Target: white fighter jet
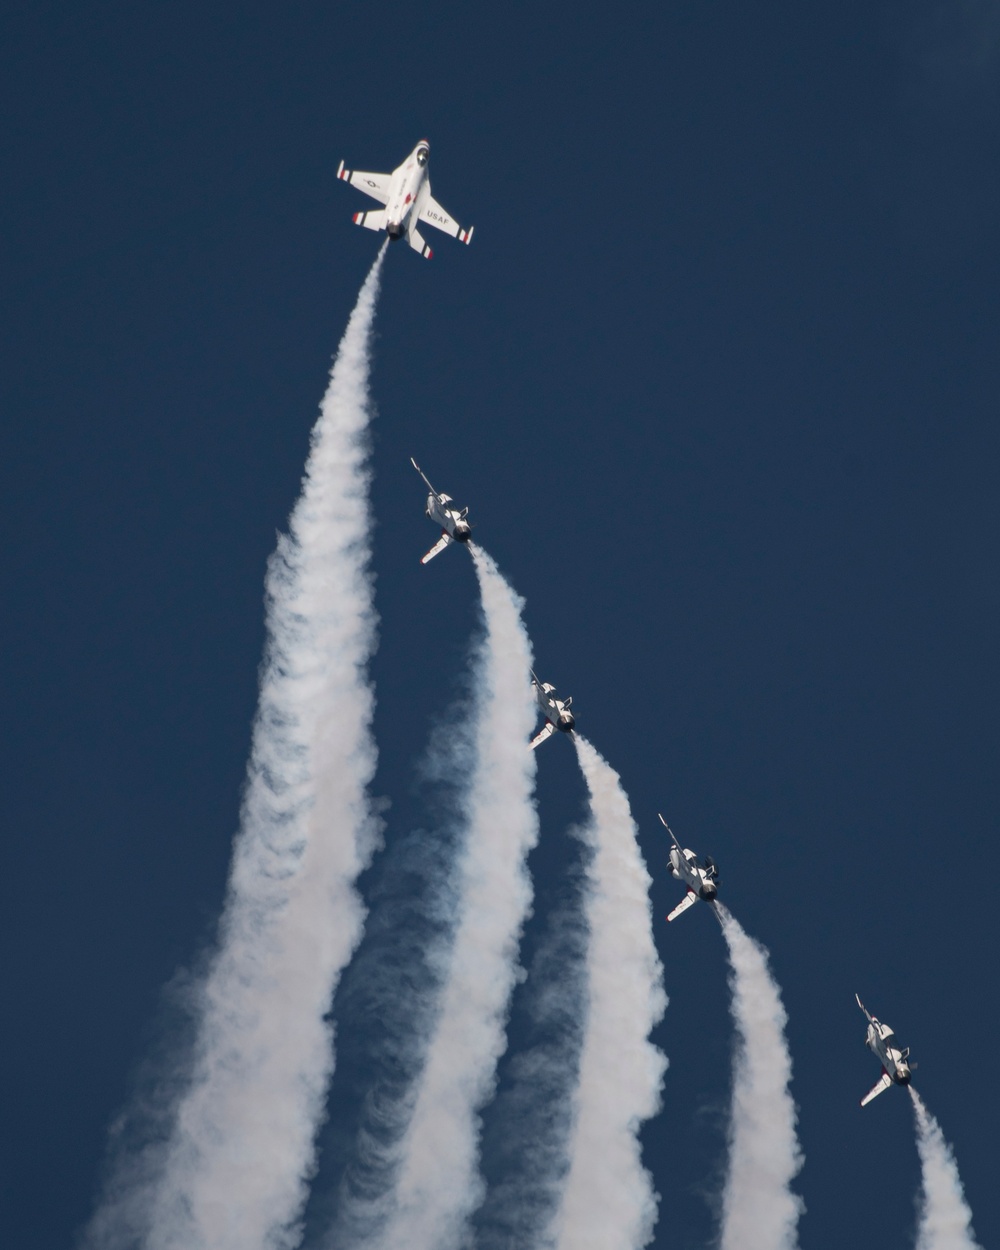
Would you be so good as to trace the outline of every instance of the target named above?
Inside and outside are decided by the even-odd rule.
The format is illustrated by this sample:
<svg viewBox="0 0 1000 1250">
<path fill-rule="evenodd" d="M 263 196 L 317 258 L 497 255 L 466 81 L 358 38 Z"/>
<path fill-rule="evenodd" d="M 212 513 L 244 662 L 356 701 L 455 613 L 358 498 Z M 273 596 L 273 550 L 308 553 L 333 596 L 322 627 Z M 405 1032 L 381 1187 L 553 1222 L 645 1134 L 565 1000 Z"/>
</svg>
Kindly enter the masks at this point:
<svg viewBox="0 0 1000 1250">
<path fill-rule="evenodd" d="M 861 1100 L 860 1105 L 864 1107 L 894 1083 L 903 1086 L 910 1084 L 912 1070 L 917 1066 L 908 1062 L 909 1048 L 900 1048 L 890 1027 L 869 1014 L 857 994 L 856 999 L 868 1022 L 866 1044 L 882 1065 L 882 1075 L 879 1081 Z"/>
<path fill-rule="evenodd" d="M 411 462 L 424 481 L 429 491 L 426 508 L 426 515 L 434 522 L 442 527 L 442 535 L 435 544 L 421 559 L 421 564 L 426 564 L 454 541 L 463 544 L 469 543 L 471 536 L 471 526 L 467 519 L 469 508 L 458 509 L 449 495 L 437 493 L 412 456 Z"/>
<path fill-rule="evenodd" d="M 572 696 L 563 700 L 556 697 L 556 689 L 552 684 L 540 682 L 536 675 L 532 671 L 532 686 L 541 715 L 545 718 L 545 724 L 529 744 L 531 749 L 535 749 L 558 729 L 566 734 L 573 731 L 575 724 L 575 718 L 569 710 L 572 703 Z"/>
<path fill-rule="evenodd" d="M 426 223 L 468 244 L 475 228 L 462 229 L 432 196 L 428 174 L 429 142 L 422 139 L 400 166 L 390 173 L 378 173 L 347 170 L 342 160 L 337 173 L 338 178 L 348 182 L 385 207 L 381 209 L 355 213 L 353 219 L 355 223 L 375 231 L 386 230 L 391 241 L 405 236 L 410 246 L 426 258 L 431 259 L 432 251 L 416 228 L 419 222 Z"/>
<path fill-rule="evenodd" d="M 700 899 L 712 903 L 717 896 L 718 870 L 711 856 L 706 856 L 703 862 L 698 859 L 692 850 L 682 848 L 663 816 L 658 815 L 674 844 L 670 852 L 669 863 L 673 875 L 688 888 L 684 899 L 665 917 L 670 923 Z"/>
</svg>

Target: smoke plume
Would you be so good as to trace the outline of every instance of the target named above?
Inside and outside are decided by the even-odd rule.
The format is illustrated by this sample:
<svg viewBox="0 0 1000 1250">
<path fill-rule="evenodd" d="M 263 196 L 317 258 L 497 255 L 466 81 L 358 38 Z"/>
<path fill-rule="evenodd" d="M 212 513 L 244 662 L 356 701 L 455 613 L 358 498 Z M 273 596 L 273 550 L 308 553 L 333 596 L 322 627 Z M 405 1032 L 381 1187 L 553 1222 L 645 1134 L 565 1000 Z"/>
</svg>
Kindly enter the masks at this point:
<svg viewBox="0 0 1000 1250">
<path fill-rule="evenodd" d="M 658 1205 L 649 1174 L 642 1165 L 638 1134 L 642 1122 L 658 1112 L 665 1057 L 647 1039 L 666 1008 L 661 966 L 654 946 L 648 893 L 650 879 L 637 843 L 635 825 L 619 777 L 588 741 L 574 734 L 578 758 L 590 793 L 591 819 L 580 831 L 593 853 L 587 868 L 585 911 L 590 933 L 585 962 L 589 1001 L 575 1104 L 575 1121 L 569 1141 L 570 1169 L 555 1226 L 557 1247 L 577 1250 L 644 1247 L 651 1239 Z"/>
<path fill-rule="evenodd" d="M 477 1250 L 537 1250 L 554 1246 L 553 1222 L 559 1208 L 569 1167 L 569 1145 L 587 1013 L 586 959 L 589 935 L 583 899 L 586 882 L 581 856 L 592 854 L 585 848 L 568 848 L 577 852 L 561 873 L 526 979 L 513 1000 L 522 1045 L 506 1058 L 502 1089 L 486 1114 L 482 1155 L 488 1187 L 485 1199 L 474 1218 Z"/>
<path fill-rule="evenodd" d="M 917 1128 L 917 1142 L 922 1171 L 922 1191 L 920 1203 L 917 1250 L 980 1250 L 971 1226 L 972 1214 L 966 1201 L 952 1148 L 945 1140 L 940 1126 L 913 1087 L 909 1086 Z"/>
<path fill-rule="evenodd" d="M 519 937 L 532 895 L 524 860 L 537 839 L 537 818 L 533 798 L 535 759 L 526 742 L 535 718 L 530 687 L 531 647 L 520 617 L 521 603 L 482 548 L 471 548 L 481 593 L 486 632 L 477 677 L 479 704 L 475 735 L 476 757 L 467 797 L 468 841 L 458 864 L 459 914 L 440 1011 L 403 1148 L 392 1217 L 379 1243 L 389 1250 L 452 1250 L 460 1244 L 470 1215 L 481 1200 L 484 1187 L 478 1170 L 479 1111 L 494 1090 L 496 1065 L 504 1049 L 507 1005 L 519 970 L 517 959 Z"/>
<path fill-rule="evenodd" d="M 160 1137 L 115 1160 L 103 1200 L 86 1234 L 86 1245 L 106 1250 L 143 1244 L 144 1250 L 275 1250 L 297 1244 L 297 1225 L 314 1163 L 314 1136 L 333 1064 L 332 1029 L 326 1018 L 335 984 L 358 941 L 364 912 L 353 884 L 378 838 L 365 792 L 376 765 L 371 730 L 373 695 L 364 670 L 376 642 L 368 543 L 371 526 L 368 498 L 369 346 L 384 254 L 383 246 L 361 290 L 337 353 L 312 439 L 300 496 L 270 563 L 266 579 L 267 641 L 243 807 L 217 943 L 191 990 L 194 1039 L 187 1067 L 160 1073 L 167 1118 Z"/>
<path fill-rule="evenodd" d="M 714 903 L 728 947 L 731 969 L 732 1011 L 737 1033 L 734 1063 L 728 1170 L 724 1190 L 720 1250 L 792 1250 L 797 1244 L 797 1223 L 805 1205 L 789 1186 L 804 1162 L 796 1135 L 797 1112 L 789 1090 L 791 1062 L 784 1031 L 787 1019 L 778 988 L 769 970 L 767 950 L 749 937 L 727 909 Z"/>
<path fill-rule="evenodd" d="M 340 1038 L 337 1098 L 354 1103 L 357 1118 L 349 1139 L 341 1139 L 346 1166 L 332 1195 L 313 1192 L 310 1222 L 320 1231 L 307 1243 L 336 1248 L 377 1244 L 393 1211 L 393 1189 L 403 1160 L 402 1142 L 413 1115 L 418 1085 L 437 1024 L 461 903 L 458 865 L 464 855 L 468 836 L 467 795 L 475 773 L 478 702 L 484 658 L 482 637 L 473 640 L 460 694 L 433 727 L 426 752 L 417 767 L 428 824 L 394 837 L 379 861 L 376 879 L 368 892 L 370 909 L 362 942 L 338 989 L 336 1008 Z"/>
</svg>

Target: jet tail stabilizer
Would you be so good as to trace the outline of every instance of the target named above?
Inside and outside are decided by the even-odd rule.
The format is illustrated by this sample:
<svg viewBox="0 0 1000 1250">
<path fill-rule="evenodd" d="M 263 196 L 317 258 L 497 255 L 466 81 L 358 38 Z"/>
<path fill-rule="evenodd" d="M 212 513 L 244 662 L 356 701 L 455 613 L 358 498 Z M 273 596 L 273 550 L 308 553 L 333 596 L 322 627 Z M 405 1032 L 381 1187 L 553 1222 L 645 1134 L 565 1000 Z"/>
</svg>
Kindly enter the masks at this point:
<svg viewBox="0 0 1000 1250">
<path fill-rule="evenodd" d="M 671 922 L 692 906 L 698 901 L 698 897 L 694 892 L 689 889 L 683 900 L 668 914 L 666 918 L 667 922 Z"/>
<path fill-rule="evenodd" d="M 411 228 L 407 235 L 407 240 L 412 248 L 424 257 L 428 259 L 432 258 L 432 250 L 427 244 L 419 232 L 415 228 Z"/>
<path fill-rule="evenodd" d="M 883 1070 L 883 1074 L 877 1083 L 861 1100 L 860 1105 L 863 1107 L 869 1104 L 872 1100 L 891 1086 L 893 1082 L 888 1073 Z"/>
<path fill-rule="evenodd" d="M 555 725 L 551 722 L 547 721 L 543 728 L 539 732 L 531 741 L 529 745 L 529 749 L 535 749 L 543 742 L 552 736 L 555 731 Z"/>
<path fill-rule="evenodd" d="M 448 547 L 453 541 L 450 535 L 444 532 L 432 548 L 422 557 L 420 562 L 425 565 Z"/>
<path fill-rule="evenodd" d="M 353 221 L 357 224 L 374 231 L 380 231 L 386 228 L 386 210 L 380 210 L 364 211 L 353 214 Z"/>
</svg>

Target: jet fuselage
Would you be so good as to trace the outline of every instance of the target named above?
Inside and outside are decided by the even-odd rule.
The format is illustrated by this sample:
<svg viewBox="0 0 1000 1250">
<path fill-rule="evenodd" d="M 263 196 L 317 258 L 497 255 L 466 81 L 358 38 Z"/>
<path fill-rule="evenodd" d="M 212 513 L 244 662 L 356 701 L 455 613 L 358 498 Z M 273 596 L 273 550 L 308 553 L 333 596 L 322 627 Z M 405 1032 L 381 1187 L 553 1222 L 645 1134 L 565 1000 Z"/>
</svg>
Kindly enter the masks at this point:
<svg viewBox="0 0 1000 1250">
<path fill-rule="evenodd" d="M 556 689 L 552 684 L 534 681 L 536 699 L 540 712 L 544 718 L 562 732 L 571 732 L 575 726 L 575 719 L 573 715 L 568 709 L 568 701 L 559 700 L 556 696 Z"/>
<path fill-rule="evenodd" d="M 391 240 L 397 240 L 405 235 L 409 219 L 414 216 L 414 211 L 421 199 L 421 193 L 424 189 L 429 159 L 429 142 L 422 139 L 403 163 L 393 171 L 386 208 L 386 231 Z"/>
<path fill-rule="evenodd" d="M 437 524 L 457 542 L 466 543 L 471 539 L 471 527 L 466 519 L 468 509 L 458 509 L 450 495 L 431 493 L 427 497 L 426 515 Z"/>
<path fill-rule="evenodd" d="M 856 1001 L 868 1020 L 865 1043 L 881 1064 L 882 1074 L 876 1083 L 860 1101 L 862 1107 L 866 1106 L 893 1084 L 904 1086 L 910 1085 L 912 1070 L 916 1065 L 909 1063 L 909 1048 L 900 1047 L 891 1028 L 869 1013 L 856 993 Z"/>
<path fill-rule="evenodd" d="M 866 1044 L 880 1062 L 888 1076 L 897 1084 L 904 1086 L 911 1082 L 911 1071 L 908 1061 L 909 1049 L 900 1047 L 897 1042 L 893 1030 L 873 1016 L 867 1028 Z"/>
<path fill-rule="evenodd" d="M 716 883 L 717 871 L 713 863 L 700 864 L 694 852 L 686 848 L 681 849 L 676 846 L 671 848 L 669 858 L 672 874 L 705 901 L 713 901 L 717 896 L 717 887 Z"/>
</svg>

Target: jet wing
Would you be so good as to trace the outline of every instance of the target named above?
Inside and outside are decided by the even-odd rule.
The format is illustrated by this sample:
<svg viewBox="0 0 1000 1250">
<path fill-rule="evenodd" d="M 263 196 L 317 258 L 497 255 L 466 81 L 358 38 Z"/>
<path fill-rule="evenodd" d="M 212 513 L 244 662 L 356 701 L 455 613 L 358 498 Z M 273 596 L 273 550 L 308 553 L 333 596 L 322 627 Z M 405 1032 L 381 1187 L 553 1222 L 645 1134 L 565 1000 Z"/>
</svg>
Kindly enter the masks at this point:
<svg viewBox="0 0 1000 1250">
<path fill-rule="evenodd" d="M 698 901 L 698 896 L 690 889 L 684 899 L 667 915 L 666 920 L 669 922 L 673 921 L 694 904 Z"/>
<path fill-rule="evenodd" d="M 885 1090 L 889 1088 L 892 1084 L 892 1079 L 888 1073 L 884 1071 L 878 1083 L 861 1099 L 860 1105 L 864 1107 Z"/>
<path fill-rule="evenodd" d="M 672 831 L 662 815 L 663 814 L 658 813 L 659 818 L 670 835 L 674 845 L 678 850 L 683 853 L 683 849 L 680 845 Z"/>
<path fill-rule="evenodd" d="M 338 179 L 346 181 L 383 205 L 387 203 L 392 174 L 387 173 L 379 173 L 347 170 L 341 160 L 337 174 Z"/>
<path fill-rule="evenodd" d="M 453 541 L 450 535 L 443 533 L 438 541 L 421 559 L 421 564 L 426 564 L 450 545 Z"/>
<path fill-rule="evenodd" d="M 436 497 L 439 498 L 438 494 L 413 457 L 411 457 L 411 463 L 418 473 L 422 478 L 430 493 Z"/>
<path fill-rule="evenodd" d="M 556 728 L 553 723 L 547 721 L 545 725 L 531 741 L 529 745 L 531 749 L 535 749 L 543 742 L 553 735 Z"/>
<path fill-rule="evenodd" d="M 422 204 L 419 215 L 420 220 L 454 237 L 467 244 L 471 242 L 474 227 L 470 227 L 466 230 L 461 227 L 428 192 Z"/>
<path fill-rule="evenodd" d="M 855 997 L 860 1009 L 861 1009 L 870 1023 L 874 1023 L 873 1017 L 871 1015 L 867 1010 L 861 1001 L 859 995 L 856 993 Z"/>
</svg>

